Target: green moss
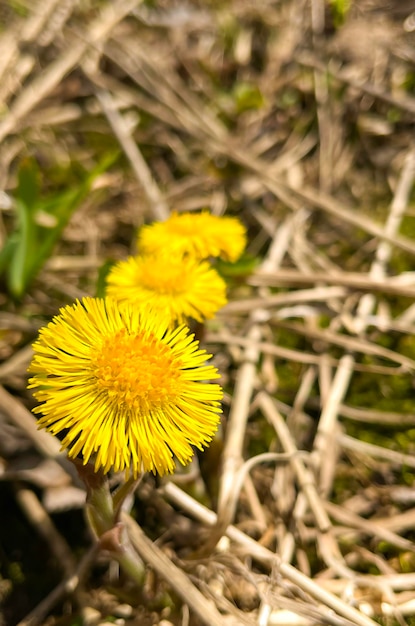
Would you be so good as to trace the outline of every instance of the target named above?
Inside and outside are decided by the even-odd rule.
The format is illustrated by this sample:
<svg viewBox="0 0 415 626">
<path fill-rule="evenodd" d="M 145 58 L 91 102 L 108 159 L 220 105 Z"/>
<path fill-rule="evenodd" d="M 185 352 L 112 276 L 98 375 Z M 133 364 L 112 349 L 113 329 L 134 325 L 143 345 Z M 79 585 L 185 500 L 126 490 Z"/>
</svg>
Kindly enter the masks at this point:
<svg viewBox="0 0 415 626">
<path fill-rule="evenodd" d="M 350 9 L 351 4 L 350 0 L 328 0 L 332 11 L 332 16 L 333 24 L 335 28 L 340 28 L 345 22 Z"/>
</svg>

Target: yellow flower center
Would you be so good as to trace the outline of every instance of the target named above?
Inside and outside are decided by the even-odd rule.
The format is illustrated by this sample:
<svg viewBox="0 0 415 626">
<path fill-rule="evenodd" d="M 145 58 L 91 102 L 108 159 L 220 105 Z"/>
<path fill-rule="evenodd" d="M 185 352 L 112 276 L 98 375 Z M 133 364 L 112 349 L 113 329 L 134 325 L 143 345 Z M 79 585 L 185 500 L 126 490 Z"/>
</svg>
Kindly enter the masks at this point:
<svg viewBox="0 0 415 626">
<path fill-rule="evenodd" d="M 141 285 L 160 294 L 175 295 L 179 295 L 187 292 L 189 288 L 189 282 L 183 264 L 173 263 L 170 265 L 164 264 L 161 272 L 159 265 L 150 266 L 148 264 L 140 279 Z"/>
<path fill-rule="evenodd" d="M 173 360 L 170 348 L 164 344 L 150 333 L 130 335 L 123 329 L 112 336 L 106 337 L 99 351 L 91 358 L 98 388 L 106 392 L 110 400 L 124 405 L 130 409 L 140 412 L 146 412 L 162 408 L 173 401 L 178 397 L 180 372 L 178 365 Z"/>
<path fill-rule="evenodd" d="M 172 220 L 169 226 L 169 232 L 174 235 L 177 235 L 189 237 L 193 237 L 195 234 L 195 229 L 196 225 L 192 220 L 186 219 L 178 219 L 174 221 Z"/>
</svg>

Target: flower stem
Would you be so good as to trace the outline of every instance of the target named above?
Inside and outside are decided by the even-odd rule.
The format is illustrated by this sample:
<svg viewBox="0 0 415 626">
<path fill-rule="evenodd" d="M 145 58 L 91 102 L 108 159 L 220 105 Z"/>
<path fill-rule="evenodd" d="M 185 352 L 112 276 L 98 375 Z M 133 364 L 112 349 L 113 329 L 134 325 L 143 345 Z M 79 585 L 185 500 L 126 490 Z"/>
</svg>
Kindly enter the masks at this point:
<svg viewBox="0 0 415 626">
<path fill-rule="evenodd" d="M 144 565 L 128 538 L 124 523 L 118 521 L 123 502 L 131 493 L 135 486 L 137 481 L 130 479 L 112 496 L 107 476 L 101 472 L 96 473 L 89 464 L 85 465 L 75 461 L 78 472 L 87 487 L 86 516 L 89 526 L 98 541 L 100 549 L 105 550 L 117 561 L 124 572 L 140 586 L 144 583 Z"/>
</svg>

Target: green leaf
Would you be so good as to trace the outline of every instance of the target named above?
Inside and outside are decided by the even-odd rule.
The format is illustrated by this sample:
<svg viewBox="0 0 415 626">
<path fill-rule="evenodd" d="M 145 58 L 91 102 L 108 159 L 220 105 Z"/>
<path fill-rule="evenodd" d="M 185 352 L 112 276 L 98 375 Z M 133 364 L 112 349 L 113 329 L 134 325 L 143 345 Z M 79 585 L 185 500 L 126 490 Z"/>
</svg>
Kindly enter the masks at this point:
<svg viewBox="0 0 415 626">
<path fill-rule="evenodd" d="M 344 23 L 350 9 L 351 4 L 350 0 L 329 0 L 332 9 L 333 21 L 335 27 L 337 28 L 341 27 Z"/>
<path fill-rule="evenodd" d="M 35 159 L 25 158 L 20 166 L 18 174 L 18 181 L 16 193 L 16 197 L 26 206 L 29 211 L 34 210 L 40 193 L 40 173 L 38 165 Z"/>
<path fill-rule="evenodd" d="M 0 273 L 6 272 L 8 288 L 14 297 L 21 298 L 32 281 L 52 254 L 54 248 L 69 220 L 73 214 L 88 195 L 96 178 L 108 169 L 118 157 L 119 151 L 103 158 L 101 162 L 77 185 L 60 192 L 55 191 L 47 198 L 41 198 L 40 173 L 35 160 L 25 160 L 19 171 L 16 195 L 16 226 L 5 245 L 0 255 Z"/>
<path fill-rule="evenodd" d="M 241 113 L 248 110 L 258 110 L 264 106 L 264 98 L 258 86 L 252 83 L 244 82 L 238 82 L 233 89 L 233 94 L 236 104 L 237 112 Z"/>
<path fill-rule="evenodd" d="M 216 259 L 215 267 L 218 272 L 224 279 L 231 278 L 243 278 L 250 275 L 255 270 L 259 263 L 259 259 L 248 254 L 244 254 L 239 260 L 233 263 L 225 261 L 221 259 Z"/>
<path fill-rule="evenodd" d="M 21 297 L 25 291 L 27 283 L 27 277 L 30 271 L 32 260 L 36 258 L 37 238 L 37 228 L 33 218 L 33 211 L 22 201 L 17 199 L 16 204 L 18 227 L 18 236 L 13 239 L 17 242 L 14 247 L 12 256 L 10 260 L 8 272 L 8 286 L 12 294 L 16 297 Z"/>
</svg>

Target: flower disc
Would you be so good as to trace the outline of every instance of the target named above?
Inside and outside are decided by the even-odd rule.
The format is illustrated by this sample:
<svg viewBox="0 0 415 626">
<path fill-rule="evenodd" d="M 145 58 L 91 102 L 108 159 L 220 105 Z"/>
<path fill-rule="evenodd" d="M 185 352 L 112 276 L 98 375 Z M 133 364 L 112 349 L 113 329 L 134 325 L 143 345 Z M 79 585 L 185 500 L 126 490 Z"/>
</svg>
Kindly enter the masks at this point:
<svg viewBox="0 0 415 626">
<path fill-rule="evenodd" d="M 171 319 L 172 324 L 177 323 L 185 323 L 190 317 L 200 322 L 213 317 L 220 308 L 226 304 L 226 285 L 224 281 L 208 262 L 195 259 L 191 257 L 168 256 L 164 254 L 132 257 L 115 265 L 110 272 L 107 278 L 107 295 L 121 302 L 130 302 L 137 305 L 147 304 Z"/>
<path fill-rule="evenodd" d="M 200 349 L 184 325 L 172 331 L 163 317 L 149 309 L 125 306 L 120 309 L 115 300 L 86 298 L 62 310 L 41 332 L 34 346 L 34 357 L 29 369 L 33 376 L 29 381 L 29 388 L 35 389 L 34 396 L 42 403 L 33 410 L 43 415 L 37 424 L 53 434 L 63 434 L 62 449 L 67 449 L 69 457 L 81 456 L 85 464 L 93 458 L 96 469 L 132 472 L 135 478 L 142 470 L 162 474 L 175 471 L 174 454 L 184 466 L 193 456 L 192 444 L 201 450 L 212 438 L 218 425 L 222 392 L 218 384 L 204 382 L 219 377 L 216 368 L 205 363 L 210 356 Z"/>
<path fill-rule="evenodd" d="M 159 253 L 168 250 L 182 255 L 188 254 L 198 258 L 221 257 L 225 260 L 233 262 L 240 257 L 246 245 L 246 230 L 242 223 L 235 217 L 217 216 L 205 211 L 200 213 L 188 212 L 181 213 L 173 212 L 165 222 L 156 222 L 142 227 L 138 237 L 138 245 L 140 253 Z"/>
</svg>

